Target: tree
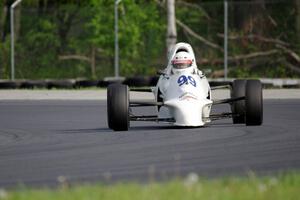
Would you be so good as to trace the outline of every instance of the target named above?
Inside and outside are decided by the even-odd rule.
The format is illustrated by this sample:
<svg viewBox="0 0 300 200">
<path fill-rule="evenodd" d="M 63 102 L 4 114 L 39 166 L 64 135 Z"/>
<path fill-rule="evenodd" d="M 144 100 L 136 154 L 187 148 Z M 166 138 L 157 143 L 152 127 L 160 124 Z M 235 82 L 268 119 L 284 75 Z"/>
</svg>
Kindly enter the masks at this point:
<svg viewBox="0 0 300 200">
<path fill-rule="evenodd" d="M 295 0 L 296 16 L 296 28 L 298 35 L 297 33 L 298 37 L 298 43 L 300 43 L 300 0 Z"/>
<path fill-rule="evenodd" d="M 123 0 L 119 5 L 118 9 L 120 10 L 119 21 L 119 36 L 120 58 L 120 68 L 122 76 L 140 74 L 154 73 L 150 66 L 157 61 L 153 58 L 155 58 L 162 54 L 165 48 L 162 37 L 166 36 L 162 34 L 166 27 L 163 22 L 164 18 L 162 18 L 155 2 L 149 1 L 145 1 Z M 102 59 L 109 59 L 103 67 L 107 68 L 111 67 L 111 71 L 112 71 L 114 51 L 114 35 L 112 34 L 114 22 L 113 13 L 114 5 L 111 1 L 99 0 L 94 0 L 93 3 L 94 10 L 93 17 L 89 25 L 90 30 L 92 31 L 92 35 L 90 41 L 99 48 L 103 49 L 102 55 L 103 53 Z"/>
<path fill-rule="evenodd" d="M 242 1 L 235 3 L 234 4 L 234 20 L 235 28 L 239 30 L 243 30 L 243 32 L 258 34 L 262 34 L 264 31 L 266 27 L 265 25 L 266 23 L 264 15 L 265 11 L 265 0 L 251 0 L 247 1 Z"/>
<path fill-rule="evenodd" d="M 176 44 L 177 38 L 176 24 L 175 7 L 175 0 L 167 0 L 167 34 L 166 43 L 168 51 L 168 53 L 175 44 Z"/>
</svg>

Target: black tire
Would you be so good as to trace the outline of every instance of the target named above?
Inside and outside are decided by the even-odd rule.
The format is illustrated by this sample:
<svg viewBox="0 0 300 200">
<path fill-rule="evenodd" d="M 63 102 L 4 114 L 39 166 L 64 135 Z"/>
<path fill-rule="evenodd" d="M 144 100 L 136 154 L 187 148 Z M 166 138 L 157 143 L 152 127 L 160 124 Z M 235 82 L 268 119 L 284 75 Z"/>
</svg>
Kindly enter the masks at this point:
<svg viewBox="0 0 300 200">
<path fill-rule="evenodd" d="M 97 87 L 97 86 L 99 82 L 98 80 L 78 80 L 80 81 L 76 81 L 75 87 L 78 88 L 82 88 L 93 87 Z"/>
<path fill-rule="evenodd" d="M 245 116 L 246 121 L 246 125 L 249 126 L 261 125 L 263 121 L 263 106 L 262 89 L 262 85 L 260 81 L 258 80 L 248 80 L 246 86 L 246 94 L 245 98 L 246 110 L 246 118 Z"/>
<path fill-rule="evenodd" d="M 19 85 L 18 84 L 16 81 L 1 81 L 0 84 L 0 89 L 17 89 Z"/>
<path fill-rule="evenodd" d="M 107 93 L 107 108 L 108 126 L 109 128 L 114 130 L 115 131 L 127 131 L 129 127 L 130 123 L 129 118 L 129 90 L 127 85 L 119 84 L 112 84 L 108 86 Z"/>
<path fill-rule="evenodd" d="M 27 89 L 42 88 L 47 88 L 47 82 L 44 80 L 29 80 L 24 82 L 23 82 L 21 86 L 22 89 Z"/>
<path fill-rule="evenodd" d="M 101 87 L 104 88 L 108 87 L 109 83 L 108 82 L 103 80 L 99 80 L 97 87 Z"/>
<path fill-rule="evenodd" d="M 150 86 L 150 79 L 149 77 L 137 76 L 135 77 L 130 77 L 125 79 L 124 84 L 135 87 L 141 87 Z"/>
<path fill-rule="evenodd" d="M 233 114 L 234 114 L 232 119 L 234 124 L 241 124 L 245 123 L 245 109 L 246 111 L 245 104 L 245 100 L 238 100 L 240 101 L 233 102 L 231 105 L 231 109 Z M 248 81 L 241 79 L 236 79 L 238 80 L 234 80 L 232 84 L 231 94 L 231 98 L 233 98 L 244 97 L 246 92 L 246 82 Z"/>
<path fill-rule="evenodd" d="M 69 79 L 65 79 L 67 80 L 48 80 L 47 83 L 48 83 L 47 88 L 50 89 L 56 88 L 59 89 L 71 89 L 75 88 L 75 80 Z"/>
<path fill-rule="evenodd" d="M 150 86 L 156 86 L 158 82 L 159 78 L 159 76 L 152 76 L 150 79 Z"/>
</svg>

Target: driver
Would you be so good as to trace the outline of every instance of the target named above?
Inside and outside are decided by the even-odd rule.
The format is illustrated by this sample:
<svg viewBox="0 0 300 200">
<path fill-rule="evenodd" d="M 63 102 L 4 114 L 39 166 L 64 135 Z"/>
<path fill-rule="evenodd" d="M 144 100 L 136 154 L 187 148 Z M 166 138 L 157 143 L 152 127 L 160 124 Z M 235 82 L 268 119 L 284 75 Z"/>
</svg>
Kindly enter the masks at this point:
<svg viewBox="0 0 300 200">
<path fill-rule="evenodd" d="M 176 53 L 171 61 L 172 68 L 171 72 L 174 74 L 179 74 L 183 72 L 187 73 L 185 72 L 195 73 L 194 68 L 192 67 L 194 60 L 193 56 L 185 50 L 183 49 L 179 49 Z"/>
<path fill-rule="evenodd" d="M 193 63 L 193 59 L 191 55 L 188 52 L 184 51 L 180 51 L 176 53 L 172 61 L 171 62 L 172 65 L 174 69 L 185 69 L 189 67 L 191 67 L 192 63 Z"/>
</svg>

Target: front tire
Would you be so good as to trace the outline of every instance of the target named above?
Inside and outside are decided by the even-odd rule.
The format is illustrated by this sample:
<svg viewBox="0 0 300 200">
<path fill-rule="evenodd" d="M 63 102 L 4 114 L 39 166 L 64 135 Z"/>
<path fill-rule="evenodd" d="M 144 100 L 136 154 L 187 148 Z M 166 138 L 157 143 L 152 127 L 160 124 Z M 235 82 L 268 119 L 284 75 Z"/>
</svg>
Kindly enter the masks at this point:
<svg viewBox="0 0 300 200">
<path fill-rule="evenodd" d="M 246 125 L 249 126 L 261 125 L 263 121 L 263 102 L 262 89 L 262 85 L 260 81 L 258 80 L 248 80 L 246 86 L 246 93 L 245 97 L 246 111 L 245 120 L 246 118 Z"/>
<path fill-rule="evenodd" d="M 238 100 L 240 101 L 233 102 L 231 105 L 231 109 L 233 114 L 234 114 L 232 118 L 234 124 L 244 124 L 245 122 L 245 100 Z M 239 79 L 235 80 L 234 80 L 232 84 L 231 94 L 231 98 L 245 97 L 246 85 L 247 80 Z"/>
<path fill-rule="evenodd" d="M 129 127 L 130 123 L 129 118 L 129 90 L 127 85 L 119 84 L 111 84 L 108 86 L 107 93 L 107 110 L 108 126 L 109 128 L 114 130 L 115 131 L 127 131 Z"/>
</svg>

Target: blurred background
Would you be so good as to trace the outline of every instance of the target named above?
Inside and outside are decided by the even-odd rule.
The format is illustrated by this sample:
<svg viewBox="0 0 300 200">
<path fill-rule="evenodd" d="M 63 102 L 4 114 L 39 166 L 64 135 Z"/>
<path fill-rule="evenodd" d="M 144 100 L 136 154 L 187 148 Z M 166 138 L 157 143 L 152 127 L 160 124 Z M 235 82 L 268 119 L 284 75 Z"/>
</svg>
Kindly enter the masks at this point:
<svg viewBox="0 0 300 200">
<path fill-rule="evenodd" d="M 114 12 L 115 0 L 24 0 L 14 9 L 15 53 L 15 79 L 52 79 L 75 78 L 100 79 L 110 76 L 114 76 Z M 263 78 L 300 78 L 300 0 L 228 0 L 228 77 L 240 78 L 244 77 Z M 155 75 L 158 69 L 163 69 L 166 65 L 167 46 L 166 41 L 168 24 L 167 15 L 168 3 L 164 0 L 121 0 L 117 6 L 119 14 L 118 31 L 119 40 L 120 76 Z M 202 70 L 211 78 L 223 78 L 224 71 L 224 0 L 175 0 L 177 42 L 188 42 L 193 46 L 197 59 L 198 67 Z M 11 62 L 10 7 L 14 1 L 10 0 L 0 0 L 0 79 L 9 79 Z"/>
</svg>

